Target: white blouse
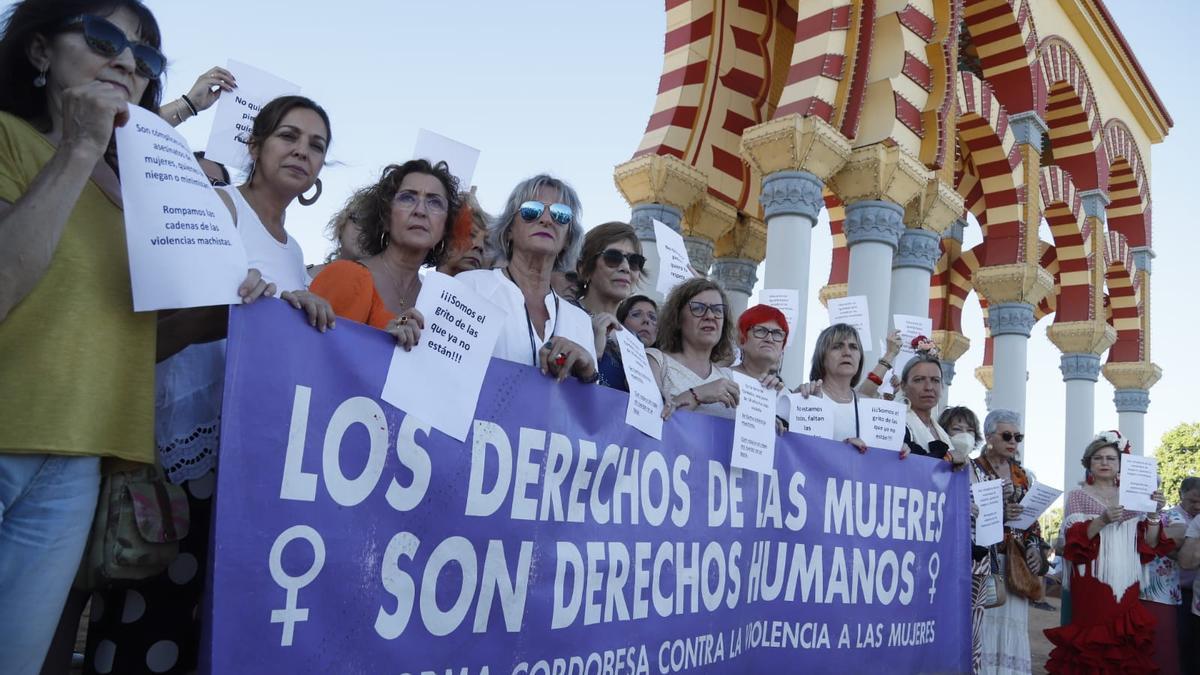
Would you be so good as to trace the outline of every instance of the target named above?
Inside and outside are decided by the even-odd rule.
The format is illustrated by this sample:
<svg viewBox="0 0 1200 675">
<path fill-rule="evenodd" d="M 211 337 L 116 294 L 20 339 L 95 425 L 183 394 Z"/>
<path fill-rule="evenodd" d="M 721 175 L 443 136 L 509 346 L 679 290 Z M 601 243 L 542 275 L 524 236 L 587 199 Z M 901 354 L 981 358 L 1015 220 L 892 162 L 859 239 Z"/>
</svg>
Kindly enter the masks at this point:
<svg viewBox="0 0 1200 675">
<path fill-rule="evenodd" d="M 591 320 L 583 310 L 557 295 L 553 290 L 544 297 L 549 319 L 542 328 L 542 337 L 540 341 L 525 308 L 524 294 L 501 269 L 467 271 L 454 277 L 508 313 L 493 352 L 494 357 L 528 365 L 536 365 L 536 352 L 552 335 L 566 338 L 584 348 L 596 364 L 595 344 Z"/>
</svg>

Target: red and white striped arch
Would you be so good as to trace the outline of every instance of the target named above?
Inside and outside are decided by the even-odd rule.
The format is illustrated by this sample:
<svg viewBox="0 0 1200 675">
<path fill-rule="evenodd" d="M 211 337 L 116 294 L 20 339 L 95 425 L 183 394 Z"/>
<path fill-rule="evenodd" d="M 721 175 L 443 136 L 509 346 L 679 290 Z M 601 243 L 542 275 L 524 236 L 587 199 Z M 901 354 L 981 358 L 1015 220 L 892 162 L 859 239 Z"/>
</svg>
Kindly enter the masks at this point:
<svg viewBox="0 0 1200 675">
<path fill-rule="evenodd" d="M 1047 94 L 1044 118 L 1049 130 L 1054 162 L 1070 173 L 1079 190 L 1107 189 L 1107 168 L 1101 136 L 1101 119 L 1094 92 L 1083 65 L 1071 45 L 1059 36 L 1050 36 L 1043 40 L 1039 49 L 1039 64 Z"/>
<path fill-rule="evenodd" d="M 1012 114 L 1029 111 L 1039 111 L 1043 108 L 1044 90 L 1038 74 L 1036 50 L 1038 41 L 1028 0 L 965 0 L 963 7 L 963 18 L 980 58 L 984 77 L 993 87 L 997 97 Z"/>
<path fill-rule="evenodd" d="M 1020 155 L 1004 108 L 995 97 L 989 85 L 971 74 L 963 72 L 958 77 L 958 139 L 978 175 L 983 197 L 984 217 L 980 219 L 985 238 L 990 243 L 986 258 L 981 258 L 986 265 L 1009 264 L 1023 261 L 1025 225 L 1021 219 L 1022 189 L 1020 171 Z"/>
<path fill-rule="evenodd" d="M 1043 214 L 1053 236 L 1055 254 L 1057 297 L 1048 297 L 1049 307 L 1056 307 L 1055 322 L 1079 321 L 1094 319 L 1093 287 L 1087 245 L 1088 234 L 1081 206 L 1081 199 L 1068 173 L 1055 165 L 1041 169 L 1040 183 Z"/>
<path fill-rule="evenodd" d="M 1131 131 L 1123 121 L 1114 118 L 1105 123 L 1103 137 L 1106 154 L 1110 162 L 1108 188 L 1110 203 L 1107 208 L 1107 222 L 1109 229 L 1121 232 L 1127 239 L 1130 247 L 1150 246 L 1152 239 L 1150 185 L 1140 151 Z"/>
<path fill-rule="evenodd" d="M 1106 280 L 1112 324 L 1117 332 L 1117 341 L 1109 350 L 1108 362 L 1141 362 L 1145 354 L 1142 327 L 1142 305 L 1140 295 L 1140 280 L 1134 272 L 1132 251 L 1124 234 L 1111 230 L 1107 233 L 1105 245 Z"/>
</svg>

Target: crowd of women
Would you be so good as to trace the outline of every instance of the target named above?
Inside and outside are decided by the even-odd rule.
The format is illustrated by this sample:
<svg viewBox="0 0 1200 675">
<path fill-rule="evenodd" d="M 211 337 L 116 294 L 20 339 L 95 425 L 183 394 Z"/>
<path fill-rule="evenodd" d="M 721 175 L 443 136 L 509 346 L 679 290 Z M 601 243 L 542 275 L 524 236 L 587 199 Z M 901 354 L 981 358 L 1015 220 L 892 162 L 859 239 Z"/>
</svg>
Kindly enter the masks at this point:
<svg viewBox="0 0 1200 675">
<path fill-rule="evenodd" d="M 91 597 L 85 672 L 188 672 L 196 668 L 219 431 L 227 306 L 144 314 L 132 312 L 113 128 L 127 121 L 129 105 L 142 106 L 179 125 L 237 87 L 232 73 L 214 67 L 177 100 L 162 104 L 160 80 L 166 62 L 155 17 L 137 0 L 25 0 L 9 10 L 0 39 L 0 513 L 0 673 L 67 672 L 82 610 Z M 275 294 L 303 312 L 314 329 L 327 332 L 345 318 L 389 332 L 404 349 L 416 345 L 426 320 L 414 306 L 427 268 L 450 274 L 508 311 L 493 357 L 532 365 L 550 377 L 627 390 L 614 331 L 631 330 L 644 345 L 668 415 L 680 409 L 731 417 L 740 397 L 732 370 L 757 379 L 767 388 L 830 400 L 836 438 L 852 452 L 873 452 L 860 439 L 857 399 L 876 396 L 902 346 L 895 332 L 877 363 L 865 363 L 857 330 L 842 323 L 825 328 L 816 342 L 807 383 L 783 383 L 778 370 L 790 328 L 780 310 L 760 304 L 734 316 L 722 285 L 700 275 L 677 286 L 661 305 L 637 290 L 650 270 L 633 227 L 616 221 L 583 230 L 580 198 L 562 178 L 542 174 L 519 182 L 493 218 L 435 157 L 386 166 L 376 182 L 353 193 L 330 225 L 335 251 L 323 265 L 305 267 L 301 250 L 284 225 L 292 202 L 311 203 L 333 136 L 330 118 L 318 103 L 291 95 L 264 105 L 246 139 L 251 160 L 243 184 L 233 187 L 226 167 L 200 160 L 245 242 L 250 267 L 238 291 L 245 304 Z M 1088 481 L 1068 494 L 1061 541 L 1062 585 L 1070 591 L 1071 621 L 1047 633 L 1056 646 L 1047 666 L 1052 672 L 1196 672 L 1195 655 L 1179 648 L 1199 635 L 1193 568 L 1200 562 L 1200 480 L 1185 480 L 1178 507 L 1149 514 L 1126 511 L 1117 503 L 1120 456 L 1130 448 L 1117 433 L 1105 432 L 1082 451 Z M 992 410 L 982 424 L 967 407 L 940 408 L 943 374 L 933 344 L 922 341 L 897 378 L 909 411 L 903 451 L 879 454 L 882 462 L 922 454 L 952 463 L 976 481 L 1003 480 L 1006 517 L 1016 518 L 1034 478 L 1020 463 L 1021 417 L 1012 411 Z M 1047 545 L 1036 523 L 1026 530 L 1007 529 L 1002 544 L 972 549 L 972 655 L 974 672 L 1032 672 L 1028 628 L 1029 602 L 1041 600 Z"/>
</svg>

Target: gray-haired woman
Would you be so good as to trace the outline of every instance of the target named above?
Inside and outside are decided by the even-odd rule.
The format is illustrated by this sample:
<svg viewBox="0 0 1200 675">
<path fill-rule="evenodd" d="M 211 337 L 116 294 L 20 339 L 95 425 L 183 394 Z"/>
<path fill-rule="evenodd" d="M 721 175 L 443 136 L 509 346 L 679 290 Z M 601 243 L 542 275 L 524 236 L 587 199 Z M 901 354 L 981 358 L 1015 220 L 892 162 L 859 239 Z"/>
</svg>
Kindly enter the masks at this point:
<svg viewBox="0 0 1200 675">
<path fill-rule="evenodd" d="M 513 189 L 489 236 L 491 247 L 499 256 L 497 269 L 465 272 L 455 277 L 509 313 L 493 352 L 494 357 L 535 366 L 561 381 L 570 375 L 589 383 L 598 378 L 592 322 L 585 312 L 560 296 L 551 286 L 551 274 L 574 269 L 584 231 L 579 220 L 581 205 L 576 192 L 562 180 L 543 174 L 522 181 Z"/>
</svg>

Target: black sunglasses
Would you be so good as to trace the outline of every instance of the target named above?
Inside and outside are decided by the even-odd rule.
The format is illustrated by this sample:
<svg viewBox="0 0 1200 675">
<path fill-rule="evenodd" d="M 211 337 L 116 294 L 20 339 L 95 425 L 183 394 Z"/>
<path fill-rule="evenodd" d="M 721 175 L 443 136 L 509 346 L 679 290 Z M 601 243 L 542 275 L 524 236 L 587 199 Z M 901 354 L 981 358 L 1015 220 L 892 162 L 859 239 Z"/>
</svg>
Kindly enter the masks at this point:
<svg viewBox="0 0 1200 675">
<path fill-rule="evenodd" d="M 121 29 L 106 19 L 92 15 L 82 15 L 69 20 L 62 25 L 66 29 L 81 26 L 86 43 L 95 53 L 108 58 L 116 57 L 127 48 L 131 48 L 134 57 L 137 73 L 149 79 L 158 79 L 165 69 L 166 61 L 165 56 L 157 49 L 145 43 L 130 41 Z"/>
<path fill-rule="evenodd" d="M 629 266 L 631 270 L 640 272 L 644 267 L 646 260 L 645 256 L 635 253 L 627 253 L 614 249 L 607 249 L 598 255 L 607 266 L 614 269 L 619 267 L 623 260 L 628 260 Z"/>
<path fill-rule="evenodd" d="M 1019 443 L 1023 442 L 1025 435 L 1019 432 L 1015 433 L 1007 431 L 1000 433 L 1002 439 L 1006 442 L 1011 442 L 1015 439 L 1016 442 Z"/>
</svg>

